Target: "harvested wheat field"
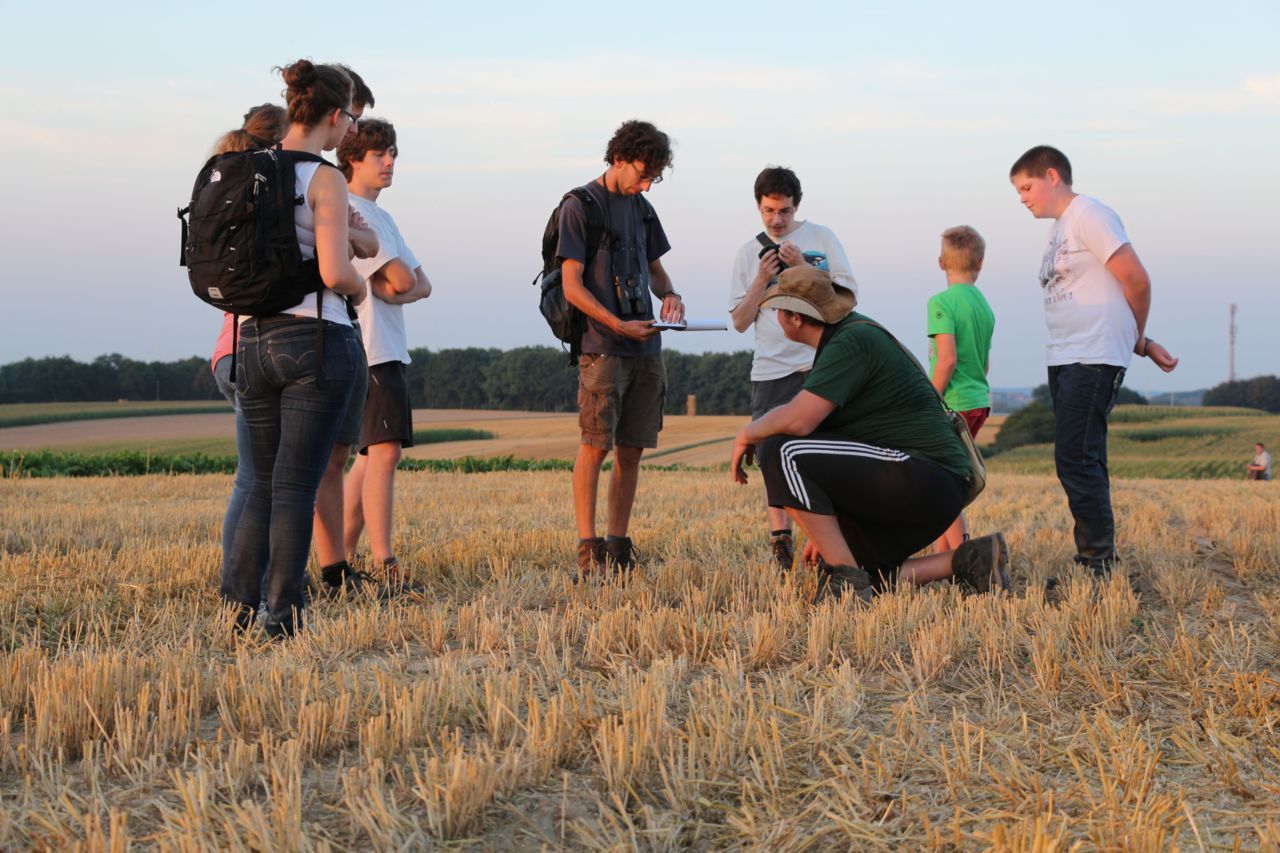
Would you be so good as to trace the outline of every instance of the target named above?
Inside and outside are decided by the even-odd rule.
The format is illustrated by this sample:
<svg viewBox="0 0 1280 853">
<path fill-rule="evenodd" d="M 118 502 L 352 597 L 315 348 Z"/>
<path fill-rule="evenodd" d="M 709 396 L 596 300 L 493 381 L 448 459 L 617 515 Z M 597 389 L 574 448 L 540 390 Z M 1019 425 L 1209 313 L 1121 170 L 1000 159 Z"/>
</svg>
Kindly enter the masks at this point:
<svg viewBox="0 0 1280 853">
<path fill-rule="evenodd" d="M 866 608 L 849 601 L 807 605 L 808 573 L 781 582 L 766 562 L 760 488 L 736 488 L 725 474 L 653 471 L 643 476 L 633 529 L 645 566 L 627 585 L 572 584 L 569 479 L 565 473 L 401 474 L 401 557 L 430 588 L 424 600 L 322 602 L 310 611 L 309 631 L 284 645 L 232 637 L 217 605 L 217 527 L 230 482 L 226 476 L 0 481 L 0 622 L 0 848 L 311 850 L 423 848 L 437 843 L 501 850 L 570 849 L 1251 849 L 1280 847 L 1280 493 L 1267 483 L 1147 481 L 1118 482 L 1114 493 L 1132 587 L 1122 576 L 1096 592 L 1074 575 L 1058 602 L 1045 603 L 1043 580 L 1070 562 L 1065 504 L 1052 478 L 998 475 L 969 516 L 975 530 L 1004 529 L 1014 555 L 1015 596 L 965 598 L 949 587 L 885 595 Z"/>
</svg>

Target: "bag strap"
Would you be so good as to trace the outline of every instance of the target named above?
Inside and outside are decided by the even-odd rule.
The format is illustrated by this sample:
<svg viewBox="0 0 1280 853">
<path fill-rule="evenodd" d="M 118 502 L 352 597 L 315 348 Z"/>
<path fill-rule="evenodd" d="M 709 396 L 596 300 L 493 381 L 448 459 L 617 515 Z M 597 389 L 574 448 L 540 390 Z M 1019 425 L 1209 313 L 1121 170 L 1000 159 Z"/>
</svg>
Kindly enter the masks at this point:
<svg viewBox="0 0 1280 853">
<path fill-rule="evenodd" d="M 573 189 L 566 193 L 562 200 L 572 197 L 578 200 L 583 208 L 586 221 L 586 232 L 587 252 L 586 263 L 590 263 L 599 250 L 603 245 L 606 232 L 612 233 L 611 226 L 608 221 L 608 213 L 585 185 Z"/>
<path fill-rule="evenodd" d="M 888 330 L 876 321 L 868 319 L 853 319 L 850 324 L 866 325 L 876 328 L 883 332 L 889 339 L 893 341 L 908 358 L 925 376 L 931 389 L 935 394 L 944 411 L 950 411 L 942 395 L 933 384 L 929 374 L 913 353 L 907 348 Z"/>
</svg>

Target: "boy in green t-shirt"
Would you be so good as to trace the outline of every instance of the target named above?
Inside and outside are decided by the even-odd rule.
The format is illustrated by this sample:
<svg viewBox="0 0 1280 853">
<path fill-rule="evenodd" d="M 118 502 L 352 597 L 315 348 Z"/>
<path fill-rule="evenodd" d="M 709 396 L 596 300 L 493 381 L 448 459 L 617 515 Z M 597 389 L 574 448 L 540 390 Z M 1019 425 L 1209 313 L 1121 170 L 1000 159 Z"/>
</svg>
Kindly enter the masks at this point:
<svg viewBox="0 0 1280 853">
<path fill-rule="evenodd" d="M 985 256 L 985 242 L 976 230 L 968 226 L 959 226 L 943 231 L 939 266 L 947 276 L 948 288 L 929 299 L 927 331 L 930 338 L 931 381 L 950 409 L 963 415 L 975 440 L 990 412 L 990 396 L 987 378 L 990 347 L 995 321 L 991 307 L 975 284 Z M 961 514 L 936 543 L 937 551 L 952 551 L 968 538 L 965 522 Z"/>
</svg>

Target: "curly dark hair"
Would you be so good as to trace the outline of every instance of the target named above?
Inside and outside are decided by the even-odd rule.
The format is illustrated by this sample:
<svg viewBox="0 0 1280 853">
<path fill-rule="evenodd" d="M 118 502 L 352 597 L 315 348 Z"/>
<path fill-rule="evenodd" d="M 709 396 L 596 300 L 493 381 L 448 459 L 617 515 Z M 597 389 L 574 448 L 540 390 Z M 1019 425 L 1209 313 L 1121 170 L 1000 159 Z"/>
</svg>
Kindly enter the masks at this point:
<svg viewBox="0 0 1280 853">
<path fill-rule="evenodd" d="M 1056 170 L 1062 180 L 1067 186 L 1071 186 L 1073 182 L 1071 165 L 1065 154 L 1058 149 L 1044 144 L 1030 149 L 1020 156 L 1010 169 L 1010 179 L 1022 172 L 1033 178 L 1043 178 L 1051 167 Z"/>
<path fill-rule="evenodd" d="M 657 129 L 652 123 L 638 120 L 629 120 L 620 125 L 609 142 L 603 160 L 611 166 L 616 160 L 644 162 L 647 173 L 656 174 L 671 166 L 673 157 L 670 140 L 667 134 Z"/>
<path fill-rule="evenodd" d="M 351 163 L 363 160 L 367 152 L 372 151 L 384 152 L 393 148 L 397 148 L 396 133 L 392 124 L 386 120 L 375 118 L 362 119 L 356 125 L 357 131 L 353 134 L 347 134 L 340 143 L 337 152 L 338 165 L 345 177 L 349 180 L 353 172 Z"/>
<path fill-rule="evenodd" d="M 802 197 L 802 193 L 800 181 L 793 171 L 786 167 L 770 166 L 762 170 L 755 181 L 754 188 L 755 199 L 758 205 L 764 196 L 774 195 L 784 197 L 790 197 L 794 205 L 799 206 Z"/>
</svg>

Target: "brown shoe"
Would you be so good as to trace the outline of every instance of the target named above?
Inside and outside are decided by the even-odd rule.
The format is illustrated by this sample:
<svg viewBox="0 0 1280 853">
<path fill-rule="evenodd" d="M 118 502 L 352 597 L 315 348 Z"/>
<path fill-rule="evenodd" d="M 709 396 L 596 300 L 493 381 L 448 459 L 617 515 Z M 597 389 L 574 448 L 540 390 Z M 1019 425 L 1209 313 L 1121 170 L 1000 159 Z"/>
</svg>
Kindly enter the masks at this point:
<svg viewBox="0 0 1280 853">
<path fill-rule="evenodd" d="M 790 534 L 779 534 L 771 537 L 771 551 L 774 562 L 783 574 L 790 572 L 794 564 L 794 550 L 793 539 Z"/>
<path fill-rule="evenodd" d="M 615 574 L 626 575 L 636 568 L 638 554 L 630 537 L 625 536 L 605 540 L 605 560 L 607 565 Z"/>
<path fill-rule="evenodd" d="M 1008 551 L 1002 534 L 998 532 L 963 542 L 953 555 L 952 564 L 953 577 L 967 592 L 986 593 L 996 589 L 1010 593 L 1011 584 L 1008 568 Z"/>
<path fill-rule="evenodd" d="M 864 602 L 870 602 L 873 595 L 870 577 L 866 571 L 855 566 L 843 565 L 830 565 L 820 559 L 818 567 L 819 584 L 814 600 L 815 605 L 828 597 L 841 598 L 847 592 L 851 592 Z"/>
<path fill-rule="evenodd" d="M 601 536 L 578 541 L 577 554 L 578 573 L 575 580 L 584 579 L 600 573 L 605 563 L 605 541 Z"/>
</svg>

